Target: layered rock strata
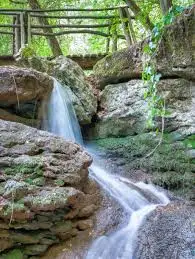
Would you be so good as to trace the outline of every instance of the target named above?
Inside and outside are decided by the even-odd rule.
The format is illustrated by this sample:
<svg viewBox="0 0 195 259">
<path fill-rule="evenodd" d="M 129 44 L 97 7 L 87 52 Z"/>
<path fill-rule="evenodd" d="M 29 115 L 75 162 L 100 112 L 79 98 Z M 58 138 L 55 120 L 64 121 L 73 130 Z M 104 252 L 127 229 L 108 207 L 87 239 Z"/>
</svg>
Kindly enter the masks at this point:
<svg viewBox="0 0 195 259">
<path fill-rule="evenodd" d="M 19 254 L 21 258 L 28 258 L 32 256 L 37 256 L 45 252 L 49 246 L 71 237 L 88 228 L 92 227 L 93 223 L 89 218 L 97 208 L 98 201 L 99 197 L 97 187 L 88 178 L 88 168 L 92 161 L 90 156 L 78 145 L 64 140 L 47 132 L 42 131 L 17 123 L 0 120 L 0 257 L 11 255 L 15 256 L 10 258 L 19 258 L 15 255 Z"/>
</svg>

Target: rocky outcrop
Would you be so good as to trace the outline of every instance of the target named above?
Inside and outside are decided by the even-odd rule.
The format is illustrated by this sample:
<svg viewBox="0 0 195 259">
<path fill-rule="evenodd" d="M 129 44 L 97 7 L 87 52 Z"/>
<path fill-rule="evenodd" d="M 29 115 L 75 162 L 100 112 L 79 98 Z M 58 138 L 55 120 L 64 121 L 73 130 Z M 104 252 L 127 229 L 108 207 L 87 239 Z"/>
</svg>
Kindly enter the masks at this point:
<svg viewBox="0 0 195 259">
<path fill-rule="evenodd" d="M 142 42 L 108 56 L 98 62 L 94 69 L 96 76 L 100 82 L 100 86 L 103 90 L 100 95 L 100 102 L 96 125 L 90 129 L 89 134 L 96 138 L 103 138 L 113 136 L 125 136 L 137 134 L 141 132 L 148 131 L 147 122 L 148 113 L 147 102 L 144 98 L 145 87 L 141 80 L 142 67 L 146 56 L 143 52 L 143 48 L 147 40 Z M 188 13 L 184 13 L 177 18 L 174 23 L 166 28 L 153 62 L 156 66 L 157 70 L 162 74 L 162 79 L 157 86 L 157 90 L 160 96 L 164 97 L 167 114 L 165 118 L 165 132 L 176 132 L 181 135 L 185 136 L 195 133 L 195 119 L 194 115 L 195 103 L 195 54 L 194 34 L 193 32 L 195 23 L 194 18 L 194 7 Z M 161 127 L 161 122 L 159 118 L 156 118 L 155 126 Z"/>
<path fill-rule="evenodd" d="M 89 132 L 89 136 L 100 138 L 133 135 L 139 132 L 142 132 L 145 126 L 147 115 L 147 103 L 143 97 L 145 89 L 141 80 L 132 80 L 128 82 L 112 85 L 107 85 L 100 95 L 100 104 L 97 123 L 92 126 Z"/>
<path fill-rule="evenodd" d="M 174 23 L 166 28 L 153 62 L 155 63 L 158 70 L 164 77 L 182 77 L 189 80 L 195 80 L 195 46 L 194 29 L 195 25 L 194 14 L 195 7 L 191 7 L 190 11 L 185 12 L 176 19 Z M 143 63 L 145 59 L 143 53 L 143 49 L 148 40 L 147 39 L 142 42 L 108 56 L 98 62 L 94 68 L 94 71 L 102 87 L 110 83 L 115 83 L 122 82 L 137 78 L 141 78 Z"/>
<path fill-rule="evenodd" d="M 147 127 L 148 109 L 147 100 L 144 99 L 144 94 L 146 87 L 141 80 L 132 80 L 126 83 L 107 85 L 100 95 L 100 104 L 98 116 L 98 122 L 93 126 L 91 128 L 88 135 L 97 138 L 125 136 L 138 134 L 148 130 Z M 168 79 L 166 80 L 161 80 L 157 87 L 159 94 L 164 98 L 166 105 L 166 109 L 169 114 L 165 119 L 165 128 L 166 132 L 173 132 L 185 136 L 195 133 L 195 117 L 194 113 L 195 107 L 195 83 L 184 79 Z M 157 126 L 161 129 L 161 120 L 157 120 L 155 127 Z"/>
<path fill-rule="evenodd" d="M 36 126 L 40 126 L 40 120 L 41 106 L 44 100 L 47 98 L 53 87 L 53 80 L 47 75 L 36 71 L 32 69 L 20 68 L 12 66 L 6 66 L 4 67 L 0 67 L 0 110 L 1 108 L 0 118 L 12 121 L 21 122 L 29 125 Z"/>
<path fill-rule="evenodd" d="M 102 89 L 107 85 L 113 83 L 115 84 L 118 83 L 127 81 L 131 79 L 136 79 L 141 78 L 142 70 L 143 67 L 142 62 L 142 58 L 143 54 L 142 52 L 143 46 L 141 45 L 145 44 L 141 42 L 135 45 L 133 45 L 126 49 L 121 50 L 107 56 L 98 62 L 97 63 L 94 67 L 94 73 L 99 83 L 100 90 L 101 89 Z"/>
<path fill-rule="evenodd" d="M 19 59 L 17 65 L 31 67 L 39 71 L 45 72 L 54 77 L 65 87 L 69 87 L 72 92 L 72 99 L 75 110 L 79 121 L 81 125 L 90 124 L 93 116 L 96 112 L 97 108 L 97 99 L 94 93 L 91 85 L 86 81 L 84 72 L 79 65 L 70 59 L 63 56 L 60 56 L 50 61 L 46 59 L 34 57 L 27 59 Z"/>
<path fill-rule="evenodd" d="M 76 235 L 81 231 L 92 226 L 92 222 L 87 219 L 94 211 L 97 208 L 98 196 L 97 188 L 89 189 L 91 183 L 88 177 L 88 168 L 92 161 L 90 157 L 80 146 L 64 140 L 49 133 L 25 126 L 17 123 L 0 120 L 0 257 L 6 254 L 12 258 L 20 258 L 40 255 L 47 250 L 49 246 Z"/>
</svg>

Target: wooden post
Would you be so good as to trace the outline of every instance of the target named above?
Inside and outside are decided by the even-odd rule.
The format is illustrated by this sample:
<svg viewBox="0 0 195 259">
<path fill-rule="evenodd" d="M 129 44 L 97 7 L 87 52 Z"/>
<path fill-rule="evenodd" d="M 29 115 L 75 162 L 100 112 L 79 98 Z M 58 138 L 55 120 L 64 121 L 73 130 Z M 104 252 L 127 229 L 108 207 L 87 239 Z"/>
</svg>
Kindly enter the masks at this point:
<svg viewBox="0 0 195 259">
<path fill-rule="evenodd" d="M 110 49 L 110 36 L 111 28 L 111 24 L 108 28 L 108 35 L 109 35 L 106 40 L 106 53 L 109 53 Z"/>
<path fill-rule="evenodd" d="M 16 31 L 14 27 L 13 26 L 13 30 L 12 45 L 12 51 L 13 57 L 15 53 L 16 39 Z M 16 23 L 16 16 L 13 16 L 13 25 L 17 24 Z"/>
<path fill-rule="evenodd" d="M 24 13 L 21 12 L 20 15 L 20 32 L 21 36 L 20 34 L 21 38 L 21 48 L 25 46 L 25 35 L 24 20 Z"/>
<path fill-rule="evenodd" d="M 112 49 L 113 53 L 115 50 L 116 52 L 118 47 L 117 40 L 118 42 L 117 32 L 116 28 L 115 28 L 112 35 Z"/>
<path fill-rule="evenodd" d="M 24 26 L 24 43 L 27 44 L 28 44 L 28 13 L 26 12 L 25 11 L 23 16 Z"/>
<path fill-rule="evenodd" d="M 136 43 L 136 39 L 135 32 L 134 32 L 132 20 L 131 15 L 129 11 L 129 8 L 127 7 L 123 8 L 125 9 L 126 15 L 128 19 L 129 25 L 129 29 L 131 40 L 133 44 Z"/>
<path fill-rule="evenodd" d="M 29 12 L 28 14 L 28 27 L 27 31 L 28 43 L 30 46 L 32 38 L 31 31 L 31 16 Z"/>
<path fill-rule="evenodd" d="M 21 47 L 21 38 L 20 27 L 16 27 L 15 30 L 15 50 L 14 52 L 15 54 L 19 52 L 19 50 Z M 17 14 L 15 24 L 19 26 L 20 26 L 20 16 L 18 15 Z"/>
<path fill-rule="evenodd" d="M 23 18 L 24 16 L 24 40 L 25 44 L 30 44 L 31 42 L 31 20 L 30 13 L 25 12 Z"/>
<path fill-rule="evenodd" d="M 116 25 L 117 27 L 116 22 L 115 24 L 113 20 L 111 26 L 111 30 L 112 44 L 112 52 L 117 51 L 118 45 L 117 47 L 118 43 L 117 45 L 118 41 L 117 29 Z"/>
<path fill-rule="evenodd" d="M 127 44 L 129 47 L 132 43 L 129 31 L 128 23 L 128 19 L 124 8 L 123 7 L 119 7 L 119 13 L 122 24 L 122 26 L 124 33 L 127 43 Z"/>
</svg>

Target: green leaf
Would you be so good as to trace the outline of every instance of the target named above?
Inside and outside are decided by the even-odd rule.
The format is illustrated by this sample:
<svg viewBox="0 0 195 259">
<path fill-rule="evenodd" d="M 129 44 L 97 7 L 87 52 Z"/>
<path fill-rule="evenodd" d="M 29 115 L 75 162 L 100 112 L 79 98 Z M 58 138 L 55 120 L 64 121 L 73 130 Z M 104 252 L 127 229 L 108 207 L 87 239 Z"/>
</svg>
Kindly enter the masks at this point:
<svg viewBox="0 0 195 259">
<path fill-rule="evenodd" d="M 146 90 L 144 93 L 144 98 L 145 100 L 148 96 L 148 92 Z"/>
<path fill-rule="evenodd" d="M 143 49 L 143 52 L 149 54 L 150 52 L 150 50 L 149 45 L 145 45 Z"/>
</svg>

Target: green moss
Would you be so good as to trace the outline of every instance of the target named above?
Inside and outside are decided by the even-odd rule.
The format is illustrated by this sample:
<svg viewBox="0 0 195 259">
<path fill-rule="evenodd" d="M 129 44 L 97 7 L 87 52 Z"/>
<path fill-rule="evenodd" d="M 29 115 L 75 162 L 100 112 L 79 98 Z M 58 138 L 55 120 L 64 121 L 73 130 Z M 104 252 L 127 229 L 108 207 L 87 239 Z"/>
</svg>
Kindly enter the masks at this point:
<svg viewBox="0 0 195 259">
<path fill-rule="evenodd" d="M 119 158 L 122 158 L 125 162 L 126 170 L 144 169 L 151 174 L 153 179 L 155 183 L 164 187 L 168 189 L 177 191 L 181 189 L 185 191 L 192 190 L 194 184 L 193 177 L 194 179 L 195 163 L 195 159 L 189 159 L 186 153 L 188 147 L 193 148 L 195 143 L 194 136 L 191 136 L 184 140 L 179 137 L 180 141 L 175 141 L 175 136 L 172 134 L 165 134 L 164 138 L 162 143 L 151 156 L 147 156 L 156 146 L 159 142 L 159 137 L 154 134 L 150 133 L 146 133 L 135 136 L 130 136 L 122 138 L 110 138 L 97 140 L 96 143 L 100 149 L 109 153 L 109 155 Z M 185 145 L 190 140 L 192 145 Z"/>
<path fill-rule="evenodd" d="M 43 186 L 45 183 L 45 178 L 43 177 L 39 177 L 37 178 L 32 181 L 33 186 L 34 185 L 39 186 Z"/>
<path fill-rule="evenodd" d="M 24 256 L 21 250 L 19 249 L 15 249 L 11 251 L 4 255 L 2 255 L 2 259 L 23 259 L 24 257 Z"/>
<path fill-rule="evenodd" d="M 59 179 L 55 180 L 54 183 L 58 186 L 64 186 L 64 181 Z"/>
<path fill-rule="evenodd" d="M 184 140 L 184 143 L 188 149 L 189 148 L 195 149 L 195 139 L 193 134 L 192 136 L 191 136 Z"/>
<path fill-rule="evenodd" d="M 21 48 L 20 53 L 21 57 L 25 58 L 29 58 L 35 56 L 36 56 L 36 54 L 32 47 L 31 47 L 28 45 L 24 46 L 26 47 Z"/>
<path fill-rule="evenodd" d="M 8 175 L 16 175 L 18 173 L 23 175 L 26 174 L 35 174 L 37 176 L 42 176 L 43 174 L 42 165 L 40 164 L 36 165 L 38 164 L 30 163 L 23 163 L 25 164 L 21 164 L 17 165 L 7 168 L 4 169 L 4 173 Z"/>
</svg>

